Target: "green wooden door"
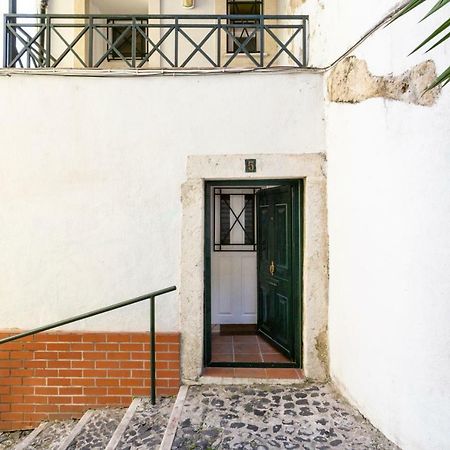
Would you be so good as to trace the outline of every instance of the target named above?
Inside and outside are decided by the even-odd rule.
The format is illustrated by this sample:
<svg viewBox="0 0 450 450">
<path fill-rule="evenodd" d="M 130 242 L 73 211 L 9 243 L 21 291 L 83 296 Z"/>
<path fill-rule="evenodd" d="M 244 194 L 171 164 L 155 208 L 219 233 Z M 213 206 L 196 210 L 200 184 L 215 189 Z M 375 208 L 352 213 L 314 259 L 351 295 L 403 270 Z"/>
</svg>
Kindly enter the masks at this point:
<svg viewBox="0 0 450 450">
<path fill-rule="evenodd" d="M 258 275 L 258 331 L 266 337 L 272 344 L 289 357 L 294 358 L 295 346 L 294 328 L 296 309 L 294 303 L 295 296 L 293 290 L 293 272 L 294 264 L 292 239 L 293 241 L 293 185 L 285 185 L 280 187 L 264 189 L 257 193 L 258 237 L 257 271 Z"/>
</svg>

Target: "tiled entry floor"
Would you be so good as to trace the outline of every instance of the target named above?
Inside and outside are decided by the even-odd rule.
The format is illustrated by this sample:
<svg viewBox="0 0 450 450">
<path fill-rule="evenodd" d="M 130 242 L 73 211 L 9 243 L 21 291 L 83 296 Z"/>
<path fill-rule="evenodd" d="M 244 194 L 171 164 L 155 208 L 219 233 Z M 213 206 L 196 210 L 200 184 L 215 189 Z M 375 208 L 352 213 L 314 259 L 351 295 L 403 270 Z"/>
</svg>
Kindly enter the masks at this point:
<svg viewBox="0 0 450 450">
<path fill-rule="evenodd" d="M 259 335 L 221 335 L 218 333 L 212 333 L 212 347 L 211 345 L 212 362 L 265 362 L 282 363 L 291 362 L 289 358 L 282 354 Z"/>
</svg>

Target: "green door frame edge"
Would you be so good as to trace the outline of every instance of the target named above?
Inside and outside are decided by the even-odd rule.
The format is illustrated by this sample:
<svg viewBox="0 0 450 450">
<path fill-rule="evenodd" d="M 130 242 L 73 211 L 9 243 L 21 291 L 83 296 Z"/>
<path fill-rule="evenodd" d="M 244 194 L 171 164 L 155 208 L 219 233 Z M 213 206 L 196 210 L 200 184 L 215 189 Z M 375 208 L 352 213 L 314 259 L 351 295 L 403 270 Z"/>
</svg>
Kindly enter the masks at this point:
<svg viewBox="0 0 450 450">
<path fill-rule="evenodd" d="M 304 199 L 304 179 L 262 179 L 246 180 L 224 180 L 204 181 L 204 188 L 205 205 L 204 214 L 204 289 L 203 360 L 204 367 L 226 367 L 267 368 L 303 368 L 303 348 L 302 337 L 303 319 L 302 315 L 303 293 L 303 256 L 304 240 L 303 233 L 304 225 L 303 221 Z M 231 186 L 235 187 L 256 186 L 266 186 L 268 185 L 289 185 L 294 186 L 293 213 L 293 235 L 297 238 L 293 240 L 294 271 L 300 275 L 294 278 L 293 292 L 295 292 L 294 304 L 296 308 L 296 318 L 294 351 L 295 357 L 293 363 L 235 362 L 211 362 L 211 213 L 211 199 L 210 188 L 216 186 Z"/>
</svg>

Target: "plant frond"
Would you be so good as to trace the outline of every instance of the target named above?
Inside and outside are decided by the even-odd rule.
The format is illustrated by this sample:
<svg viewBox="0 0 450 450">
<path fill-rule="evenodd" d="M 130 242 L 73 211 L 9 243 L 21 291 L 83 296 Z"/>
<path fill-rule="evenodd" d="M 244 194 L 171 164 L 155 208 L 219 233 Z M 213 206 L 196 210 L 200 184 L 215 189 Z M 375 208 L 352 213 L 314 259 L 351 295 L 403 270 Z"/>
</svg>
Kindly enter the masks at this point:
<svg viewBox="0 0 450 450">
<path fill-rule="evenodd" d="M 407 5 L 396 14 L 394 16 L 389 23 L 391 23 L 415 8 L 426 1 L 427 0 L 411 0 Z"/>
<path fill-rule="evenodd" d="M 434 48 L 442 43 L 450 37 L 450 32 L 446 35 L 432 46 L 426 51 L 427 53 Z"/>
<path fill-rule="evenodd" d="M 448 19 L 432 33 L 409 54 L 410 55 L 412 54 L 429 42 L 431 40 L 442 32 L 449 27 L 450 27 L 450 19 Z"/>
<path fill-rule="evenodd" d="M 425 92 L 430 90 L 439 85 L 443 82 L 442 87 L 446 85 L 450 80 L 450 65 L 446 70 L 437 77 L 425 91 Z"/>
<path fill-rule="evenodd" d="M 422 21 L 437 11 L 450 2 L 450 0 L 439 0 L 431 9 L 421 20 Z"/>
</svg>

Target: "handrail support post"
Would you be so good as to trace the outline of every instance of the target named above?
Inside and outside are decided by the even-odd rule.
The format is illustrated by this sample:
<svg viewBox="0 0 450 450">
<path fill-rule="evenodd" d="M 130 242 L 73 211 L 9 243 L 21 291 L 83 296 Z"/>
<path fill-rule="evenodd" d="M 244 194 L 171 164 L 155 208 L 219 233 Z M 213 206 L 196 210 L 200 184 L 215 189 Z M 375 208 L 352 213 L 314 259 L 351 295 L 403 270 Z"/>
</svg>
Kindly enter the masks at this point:
<svg viewBox="0 0 450 450">
<path fill-rule="evenodd" d="M 150 299 L 150 377 L 151 393 L 150 391 L 151 399 L 151 404 L 155 406 L 156 400 L 156 359 L 155 355 L 156 351 L 155 346 L 155 298 L 153 295 Z"/>
</svg>

